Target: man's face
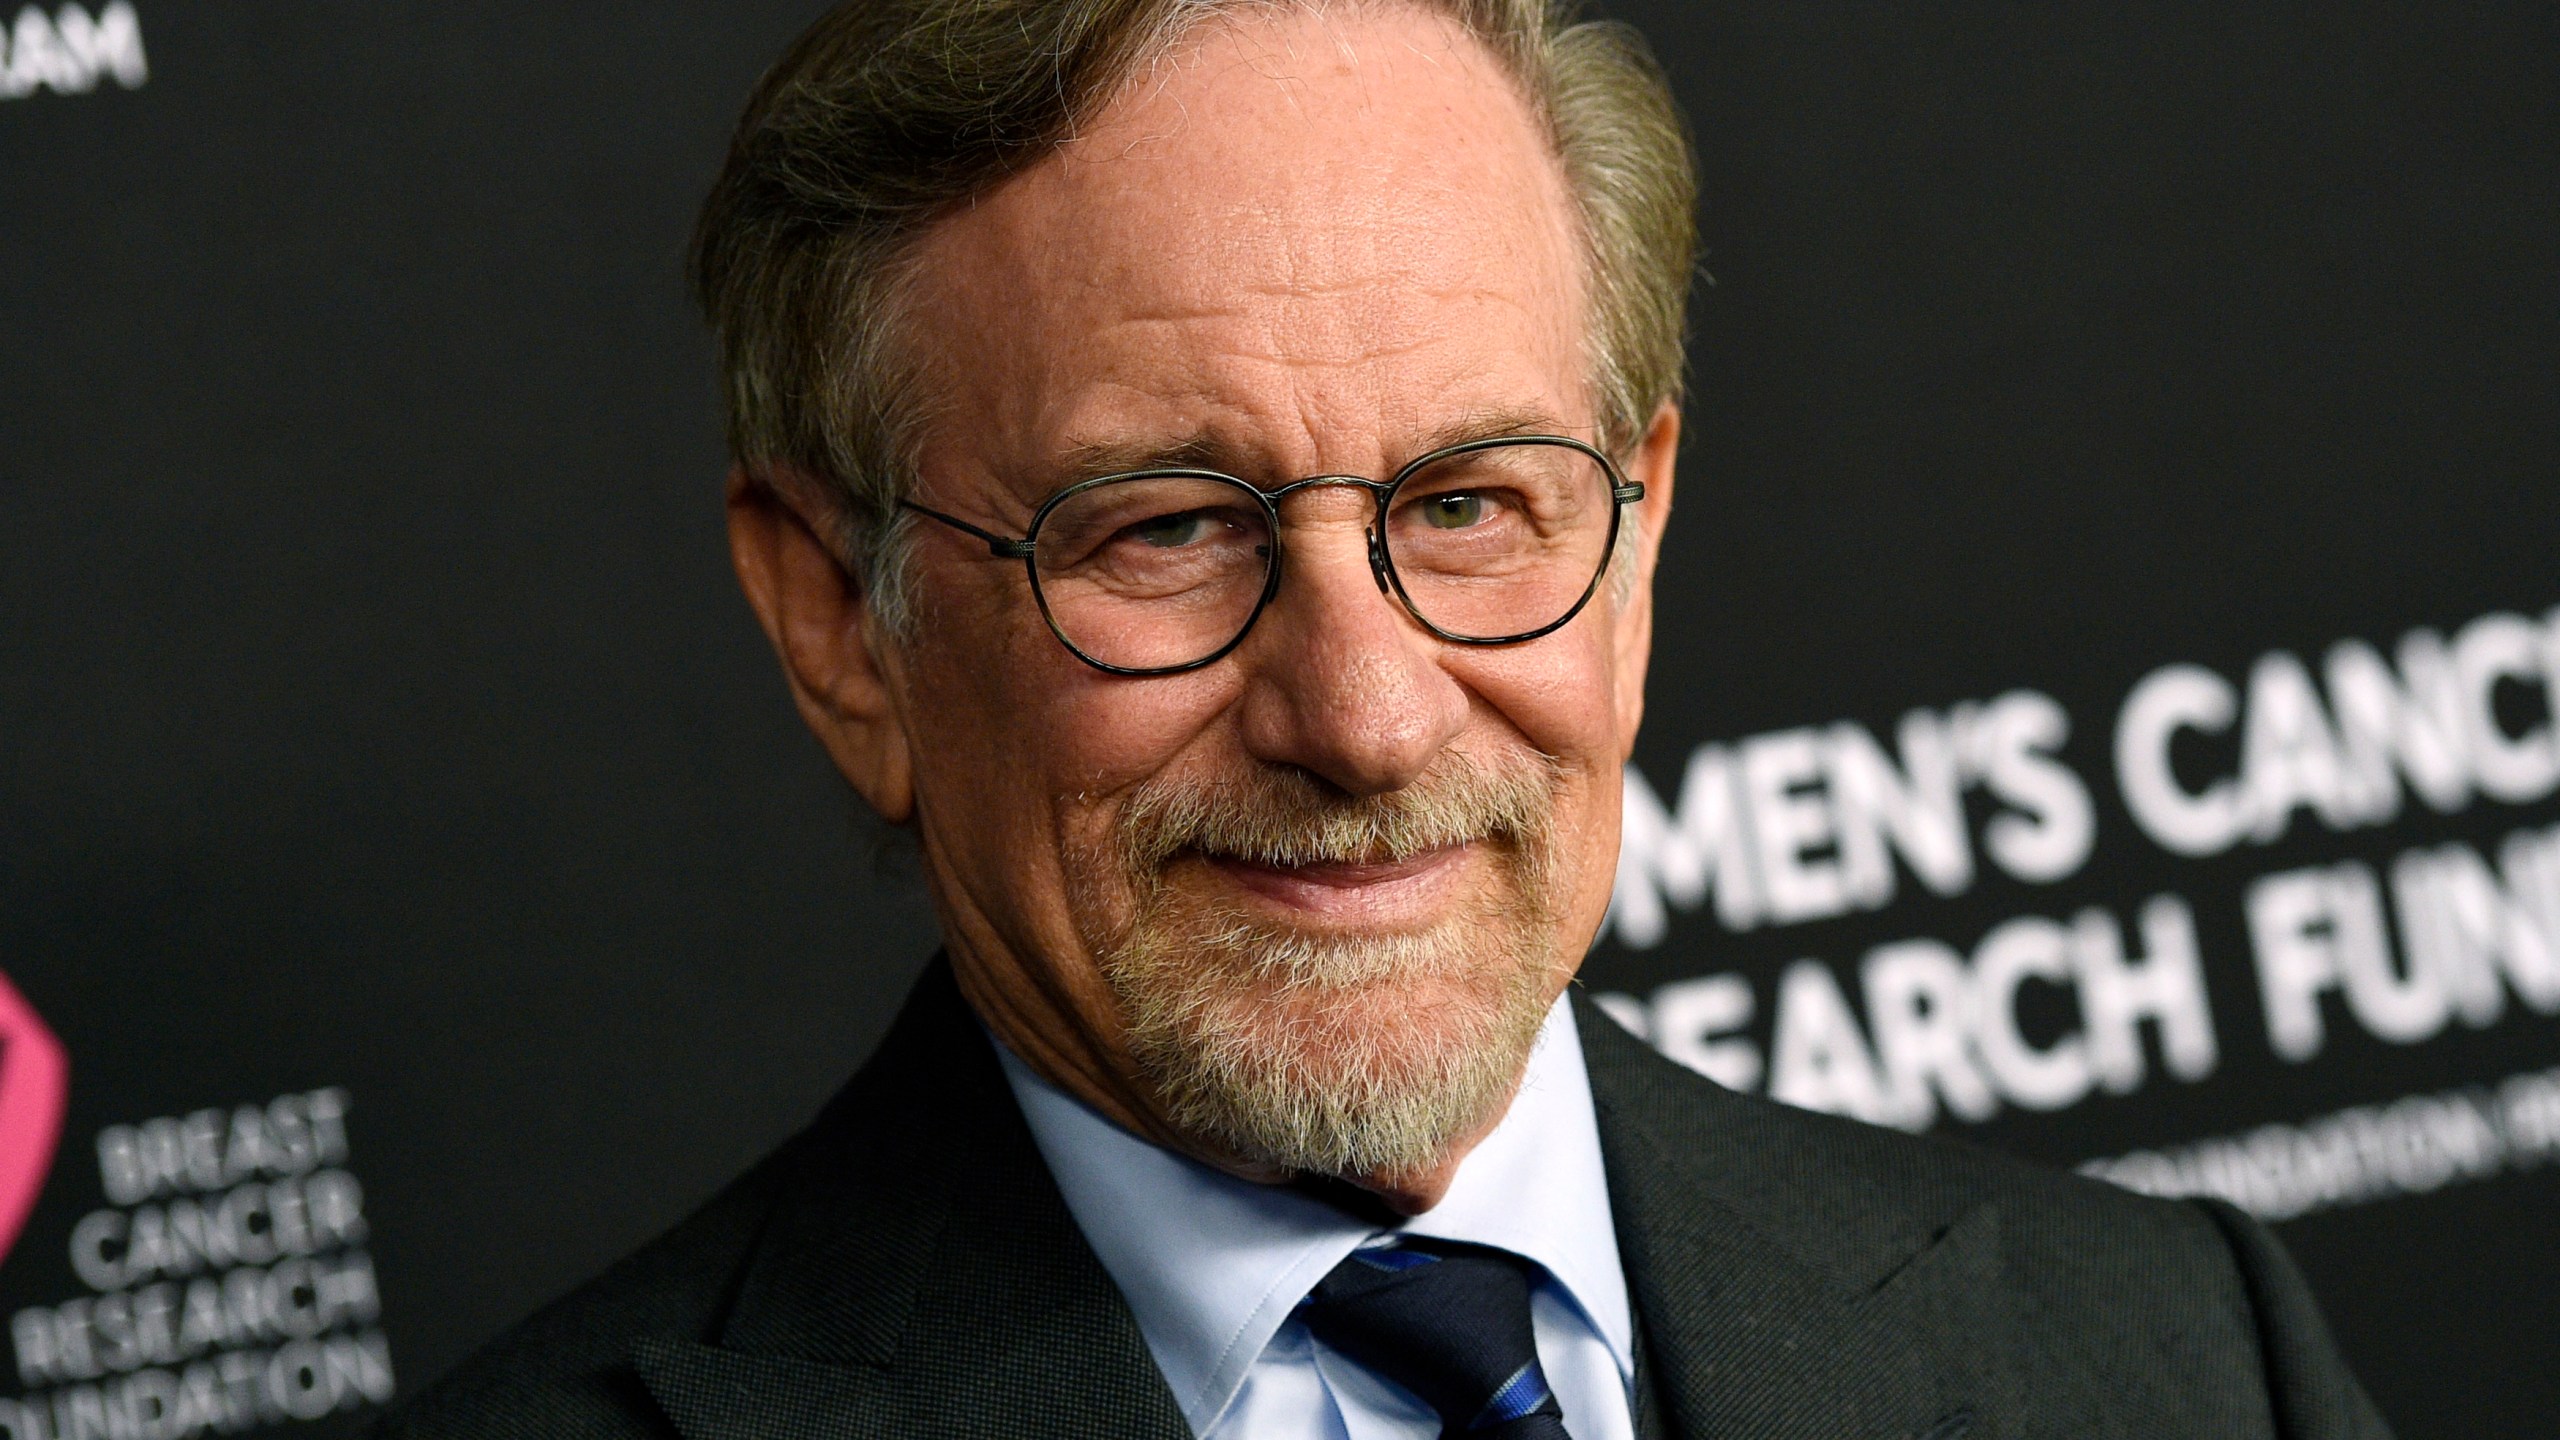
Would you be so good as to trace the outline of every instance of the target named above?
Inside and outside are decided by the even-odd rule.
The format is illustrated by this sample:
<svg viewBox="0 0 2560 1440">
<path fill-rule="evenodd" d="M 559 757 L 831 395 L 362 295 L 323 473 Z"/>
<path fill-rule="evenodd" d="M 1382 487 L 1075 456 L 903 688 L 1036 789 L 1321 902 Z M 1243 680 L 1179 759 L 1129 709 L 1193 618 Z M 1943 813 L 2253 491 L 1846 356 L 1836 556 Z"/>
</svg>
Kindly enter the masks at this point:
<svg viewBox="0 0 2560 1440">
<path fill-rule="evenodd" d="M 1435 639 L 1374 582 L 1363 545 L 1374 502 L 1355 488 L 1315 488 L 1283 502 L 1286 564 L 1278 595 L 1234 653 L 1193 673 L 1131 679 L 1085 666 L 1046 629 L 1019 564 L 944 526 L 919 527 L 912 573 L 922 618 L 912 639 L 874 644 L 933 891 L 963 987 L 992 1028 L 1037 1068 L 1131 1125 L 1253 1174 L 1308 1168 L 1356 1177 L 1408 1172 L 1482 1133 L 1508 1100 L 1538 1021 L 1577 966 L 1605 910 L 1616 853 L 1620 773 L 1640 713 L 1648 592 L 1609 585 L 1563 630 L 1520 645 L 1472 648 Z M 1584 263 L 1569 191 L 1530 110 L 1477 43 L 1438 19 L 1395 8 L 1239 19 L 1207 25 L 1056 153 L 938 226 L 923 242 L 909 324 L 936 409 L 922 450 L 918 501 L 990 530 L 1020 536 L 1044 498 L 1103 458 L 1184 457 L 1268 487 L 1318 473 L 1380 478 L 1441 443 L 1503 429 L 1596 438 L 1587 370 Z M 1624 466 L 1654 494 L 1629 515 L 1642 574 L 1667 505 L 1674 420 L 1667 413 Z M 894 815 L 903 787 L 864 785 Z"/>
</svg>

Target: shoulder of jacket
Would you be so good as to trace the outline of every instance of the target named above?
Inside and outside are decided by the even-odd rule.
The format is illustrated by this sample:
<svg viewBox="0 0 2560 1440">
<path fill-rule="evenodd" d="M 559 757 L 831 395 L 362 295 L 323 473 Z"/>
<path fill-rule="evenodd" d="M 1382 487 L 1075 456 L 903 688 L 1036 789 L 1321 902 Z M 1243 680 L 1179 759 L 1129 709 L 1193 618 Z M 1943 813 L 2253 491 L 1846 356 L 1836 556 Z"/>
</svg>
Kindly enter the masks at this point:
<svg viewBox="0 0 2560 1440">
<path fill-rule="evenodd" d="M 2138 1194 L 2109 1183 L 1939 1135 L 1919 1135 L 1729 1090 L 1667 1059 L 1601 1016 L 1583 1026 L 1595 1100 L 1616 1119 L 1603 1132 L 1638 1133 L 1659 1152 L 1658 1163 L 1681 1170 L 1732 1209 L 1830 1245 L 1866 1233 L 1889 1245 L 1923 1238 L 1988 1205 L 1998 1210 L 2004 1250 L 2053 1253 L 2074 1267 L 2120 1259 L 2138 1271 L 2166 1263 L 2189 1279 L 2212 1274 L 2233 1285 L 2233 1250 L 2222 1228 L 2194 1204 Z"/>
<path fill-rule="evenodd" d="M 628 1363 L 634 1345 L 647 1337 L 702 1341 L 716 1333 L 798 1148 L 796 1141 L 769 1157 L 667 1232 L 491 1341 L 438 1381 L 395 1406 L 373 1433 L 381 1440 L 612 1440 L 671 1434 Z"/>
</svg>

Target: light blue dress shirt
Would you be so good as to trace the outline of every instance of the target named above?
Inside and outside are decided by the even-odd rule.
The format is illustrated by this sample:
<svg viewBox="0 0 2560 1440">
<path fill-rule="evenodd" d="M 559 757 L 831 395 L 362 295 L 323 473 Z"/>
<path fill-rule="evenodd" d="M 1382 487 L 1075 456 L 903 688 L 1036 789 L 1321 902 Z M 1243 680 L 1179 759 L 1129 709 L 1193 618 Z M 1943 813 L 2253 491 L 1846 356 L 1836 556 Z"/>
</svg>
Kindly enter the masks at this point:
<svg viewBox="0 0 2560 1440">
<path fill-rule="evenodd" d="M 1072 1214 L 1122 1292 L 1192 1431 L 1203 1440 L 1330 1437 L 1334 1440 L 1437 1440 L 1440 1422 L 1420 1401 L 1316 1341 L 1291 1312 L 1311 1288 L 1359 1245 L 1386 1232 L 1319 1199 L 1288 1188 L 1252 1184 L 1139 1139 L 1040 1078 L 998 1043 L 1007 1078 Z M 1544 1023 L 1519 1092 L 1505 1118 L 1464 1160 L 1444 1201 L 1397 1232 L 1495 1246 L 1533 1260 L 1546 1271 L 1531 1298 L 1539 1358 L 1575 1440 L 1631 1440 L 1632 1326 L 1582 1052 L 1569 1007 L 1561 998 Z"/>
</svg>

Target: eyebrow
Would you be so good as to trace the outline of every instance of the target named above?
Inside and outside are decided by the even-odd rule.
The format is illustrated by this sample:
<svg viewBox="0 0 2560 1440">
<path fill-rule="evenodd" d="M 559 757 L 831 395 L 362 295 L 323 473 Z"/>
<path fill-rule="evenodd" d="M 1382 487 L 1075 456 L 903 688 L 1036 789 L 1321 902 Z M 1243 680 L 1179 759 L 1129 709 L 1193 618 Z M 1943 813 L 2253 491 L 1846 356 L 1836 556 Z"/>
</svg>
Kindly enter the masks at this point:
<svg viewBox="0 0 2560 1440">
<path fill-rule="evenodd" d="M 1208 470 L 1250 480 L 1300 479 L 1280 476 L 1249 447 L 1207 428 L 1174 439 L 1097 439 L 1074 442 L 1061 453 L 1053 482 L 1058 488 L 1105 476 L 1161 469 Z M 1426 433 L 1392 468 L 1400 468 L 1419 456 L 1472 441 L 1517 436 L 1571 433 L 1555 416 L 1534 406 L 1488 408 L 1459 415 Z"/>
</svg>

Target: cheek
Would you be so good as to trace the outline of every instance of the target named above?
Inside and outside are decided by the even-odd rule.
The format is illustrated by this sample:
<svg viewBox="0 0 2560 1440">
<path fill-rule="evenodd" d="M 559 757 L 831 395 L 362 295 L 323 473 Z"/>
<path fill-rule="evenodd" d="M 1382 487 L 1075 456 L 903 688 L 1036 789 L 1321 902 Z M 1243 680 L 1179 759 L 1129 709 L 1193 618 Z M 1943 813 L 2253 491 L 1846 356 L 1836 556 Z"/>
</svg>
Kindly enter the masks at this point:
<svg viewBox="0 0 2560 1440">
<path fill-rule="evenodd" d="M 1193 675 L 1138 678 L 1110 676 L 1082 665 L 1060 652 L 1069 669 L 1048 686 L 1024 719 L 1036 729 L 1051 793 L 1072 804 L 1103 806 L 1133 786 L 1167 769 L 1234 702 L 1234 679 L 1218 667 Z"/>
<path fill-rule="evenodd" d="M 1587 616 L 1554 635 L 1510 649 L 1469 652 L 1462 678 L 1496 724 L 1560 763 L 1557 823 L 1565 909 L 1558 921 L 1567 930 L 1595 930 L 1613 884 L 1623 782 L 1612 632 L 1599 616 Z"/>
<path fill-rule="evenodd" d="M 932 827 L 954 846 L 984 846 L 977 868 L 1003 871 L 1020 882 L 1058 869 L 1058 844 L 1095 840 L 1106 827 L 1118 793 L 1160 771 L 1232 702 L 1232 682 L 1216 667 L 1200 674 L 1139 679 L 1107 675 L 1076 660 L 1049 632 L 1016 574 L 1012 585 L 970 594 L 965 604 L 939 606 L 918 637 L 912 712 L 920 806 L 967 822 Z"/>
<path fill-rule="evenodd" d="M 1615 772 L 1620 728 L 1611 633 L 1601 616 L 1588 612 L 1560 632 L 1519 646 L 1458 651 L 1449 667 L 1485 708 L 1533 747 L 1563 762 L 1569 774 Z"/>
</svg>

